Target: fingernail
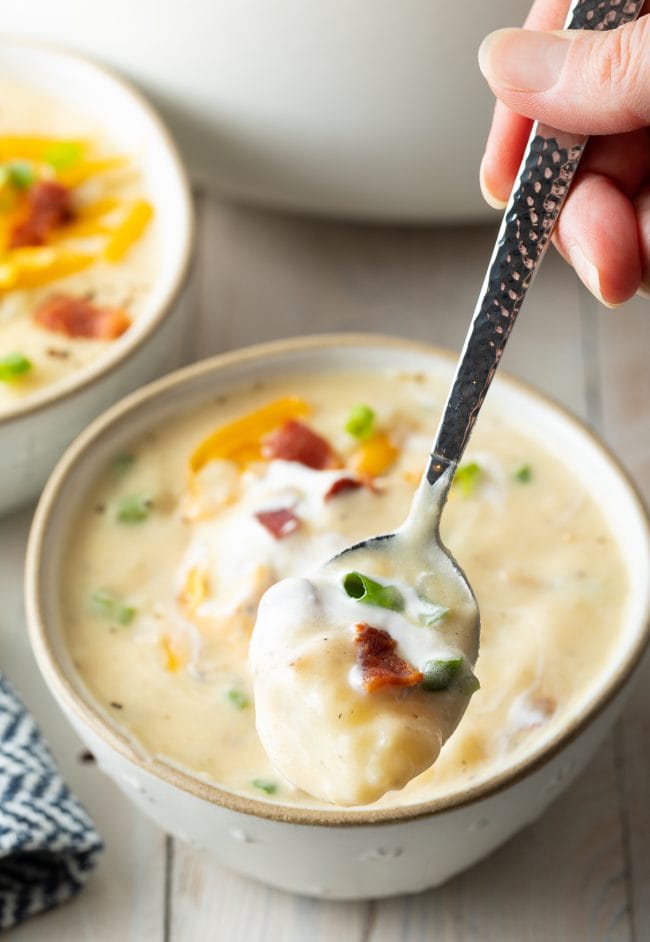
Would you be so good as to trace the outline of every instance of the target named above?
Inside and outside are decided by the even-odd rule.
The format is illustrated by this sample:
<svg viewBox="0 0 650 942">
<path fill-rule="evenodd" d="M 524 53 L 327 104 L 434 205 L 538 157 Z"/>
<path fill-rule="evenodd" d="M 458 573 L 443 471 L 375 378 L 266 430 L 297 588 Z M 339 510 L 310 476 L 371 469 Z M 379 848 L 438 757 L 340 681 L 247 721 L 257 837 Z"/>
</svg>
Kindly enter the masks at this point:
<svg viewBox="0 0 650 942">
<path fill-rule="evenodd" d="M 590 261 L 582 250 L 578 245 L 573 245 L 569 251 L 569 258 L 576 272 L 585 285 L 601 304 L 609 308 L 613 309 L 620 306 L 606 301 L 602 294 L 600 276 L 597 268 L 594 263 Z"/>
<path fill-rule="evenodd" d="M 487 204 L 495 209 L 504 209 L 507 204 L 506 201 L 501 199 L 492 192 L 487 181 L 485 171 L 485 157 L 482 158 L 479 173 L 479 182 L 482 195 Z"/>
<path fill-rule="evenodd" d="M 492 33 L 483 40 L 479 50 L 479 65 L 488 83 L 516 91 L 531 92 L 543 92 L 553 87 L 559 78 L 571 40 L 561 33 L 546 33 L 520 29 L 503 29 Z"/>
</svg>

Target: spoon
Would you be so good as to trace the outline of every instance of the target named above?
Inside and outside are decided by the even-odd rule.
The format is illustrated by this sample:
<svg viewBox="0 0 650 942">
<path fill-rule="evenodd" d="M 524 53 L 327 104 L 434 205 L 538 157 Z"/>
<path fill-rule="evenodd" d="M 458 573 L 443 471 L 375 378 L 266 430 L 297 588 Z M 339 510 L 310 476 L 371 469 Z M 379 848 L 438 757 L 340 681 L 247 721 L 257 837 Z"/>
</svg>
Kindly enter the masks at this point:
<svg viewBox="0 0 650 942">
<path fill-rule="evenodd" d="M 260 604 L 250 650 L 254 678 L 257 732 L 273 764 L 290 782 L 318 798 L 342 805 L 373 802 L 390 789 L 399 788 L 433 763 L 464 712 L 478 684 L 472 670 L 478 654 L 480 618 L 477 603 L 464 573 L 440 540 L 439 521 L 453 479 L 520 308 L 550 242 L 551 235 L 587 143 L 587 136 L 561 132 L 536 122 L 533 127 L 501 226 L 425 471 L 406 521 L 395 533 L 376 536 L 345 549 L 308 578 L 285 579 L 268 590 Z M 637 18 L 644 0 L 577 0 L 568 17 L 566 29 L 611 29 Z"/>
</svg>

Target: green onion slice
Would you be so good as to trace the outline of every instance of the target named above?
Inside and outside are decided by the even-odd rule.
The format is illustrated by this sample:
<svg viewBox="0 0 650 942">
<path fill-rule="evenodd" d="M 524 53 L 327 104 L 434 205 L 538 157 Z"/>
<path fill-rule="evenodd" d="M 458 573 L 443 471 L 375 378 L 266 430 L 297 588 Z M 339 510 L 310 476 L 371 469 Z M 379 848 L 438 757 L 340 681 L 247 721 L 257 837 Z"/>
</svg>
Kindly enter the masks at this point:
<svg viewBox="0 0 650 942">
<path fill-rule="evenodd" d="M 26 190 L 31 186 L 35 179 L 35 172 L 31 163 L 24 160 L 15 160 L 4 165 L 4 172 L 6 177 L 6 181 L 14 188 L 20 190 Z"/>
<path fill-rule="evenodd" d="M 468 498 L 474 494 L 483 476 L 483 470 L 477 462 L 470 462 L 458 467 L 455 473 L 453 484 L 458 487 L 463 497 Z"/>
<path fill-rule="evenodd" d="M 533 475 L 532 468 L 530 464 L 522 464 L 514 473 L 514 478 L 518 481 L 522 483 L 529 483 L 531 480 Z"/>
<path fill-rule="evenodd" d="M 111 463 L 111 470 L 117 475 L 122 475 L 131 469 L 134 464 L 136 459 L 134 454 L 130 453 L 121 453 L 116 456 Z"/>
<path fill-rule="evenodd" d="M 459 681 L 459 687 L 462 693 L 467 695 L 471 695 L 480 689 L 480 683 L 478 678 L 473 673 L 469 673 Z"/>
<path fill-rule="evenodd" d="M 32 369 L 32 364 L 30 360 L 20 352 L 14 352 L 0 358 L 0 381 L 10 383 L 27 373 Z"/>
<path fill-rule="evenodd" d="M 343 577 L 343 586 L 348 596 L 362 603 L 377 606 L 396 611 L 402 611 L 405 606 L 404 596 L 396 586 L 384 585 L 357 571 L 352 571 Z"/>
<path fill-rule="evenodd" d="M 422 671 L 423 675 L 422 686 L 426 691 L 444 691 L 448 689 L 456 677 L 463 663 L 463 657 L 445 660 L 431 660 L 426 663 Z"/>
<path fill-rule="evenodd" d="M 449 608 L 442 605 L 431 604 L 425 611 L 419 613 L 418 617 L 420 624 L 428 628 L 432 628 L 445 619 L 449 612 Z"/>
<path fill-rule="evenodd" d="M 122 498 L 117 502 L 116 509 L 116 519 L 121 522 L 126 523 L 139 523 L 147 519 L 151 511 L 152 503 L 150 499 L 143 495 L 129 495 Z"/>
<path fill-rule="evenodd" d="M 227 691 L 227 698 L 233 706 L 240 710 L 243 710 L 248 707 L 250 702 L 248 696 L 241 690 L 237 688 L 233 688 Z"/>
<path fill-rule="evenodd" d="M 93 612 L 100 617 L 125 626 L 130 624 L 135 616 L 136 610 L 134 607 L 124 603 L 108 590 L 102 589 L 98 589 L 92 593 L 90 599 Z"/>
<path fill-rule="evenodd" d="M 352 409 L 344 426 L 346 432 L 360 441 L 369 438 L 373 432 L 375 419 L 375 413 L 370 407 L 364 404 L 359 404 Z"/>
<path fill-rule="evenodd" d="M 256 788 L 270 795 L 274 794 L 277 790 L 278 786 L 276 782 L 267 779 L 257 778 L 252 780 L 252 785 Z"/>
<path fill-rule="evenodd" d="M 57 171 L 63 171 L 69 169 L 80 161 L 83 156 L 83 147 L 77 141 L 71 141 L 61 140 L 50 145 L 45 152 L 43 158 L 45 162 L 49 164 Z"/>
</svg>

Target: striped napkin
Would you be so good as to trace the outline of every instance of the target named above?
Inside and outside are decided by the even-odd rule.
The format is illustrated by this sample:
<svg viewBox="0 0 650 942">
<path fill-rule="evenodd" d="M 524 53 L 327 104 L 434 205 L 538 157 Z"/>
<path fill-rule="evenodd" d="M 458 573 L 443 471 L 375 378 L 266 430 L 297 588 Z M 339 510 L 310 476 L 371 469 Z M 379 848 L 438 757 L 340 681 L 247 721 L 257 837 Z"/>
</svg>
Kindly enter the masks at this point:
<svg viewBox="0 0 650 942">
<path fill-rule="evenodd" d="M 82 888 L 94 866 L 102 847 L 101 839 L 84 810 L 63 781 L 33 719 L 7 681 L 0 674 L 0 931 L 12 927 L 30 915 L 45 911 L 68 900 Z"/>
</svg>

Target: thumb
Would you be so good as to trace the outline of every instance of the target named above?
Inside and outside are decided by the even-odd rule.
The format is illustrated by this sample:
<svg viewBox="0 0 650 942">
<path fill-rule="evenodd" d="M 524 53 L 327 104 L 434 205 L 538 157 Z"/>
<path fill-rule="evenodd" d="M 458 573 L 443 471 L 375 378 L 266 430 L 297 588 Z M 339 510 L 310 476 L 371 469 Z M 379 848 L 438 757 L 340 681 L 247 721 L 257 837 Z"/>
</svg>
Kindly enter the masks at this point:
<svg viewBox="0 0 650 942">
<path fill-rule="evenodd" d="M 650 16 L 644 16 L 637 21 L 610 31 L 571 30 L 544 32 L 520 29 L 503 29 L 490 34 L 483 42 L 479 51 L 480 68 L 496 96 L 512 110 L 562 130 L 590 134 L 609 134 L 633 130 L 650 124 Z"/>
</svg>

